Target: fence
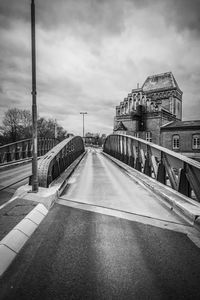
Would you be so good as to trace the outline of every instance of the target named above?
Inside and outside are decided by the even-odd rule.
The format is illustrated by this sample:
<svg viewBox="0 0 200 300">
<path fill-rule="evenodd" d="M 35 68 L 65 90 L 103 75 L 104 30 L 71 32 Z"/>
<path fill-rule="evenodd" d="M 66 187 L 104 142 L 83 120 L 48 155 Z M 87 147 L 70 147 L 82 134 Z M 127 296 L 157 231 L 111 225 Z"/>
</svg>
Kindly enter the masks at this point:
<svg viewBox="0 0 200 300">
<path fill-rule="evenodd" d="M 104 152 L 118 159 L 136 169 L 164 184 L 169 184 L 172 188 L 185 195 L 191 198 L 193 193 L 195 194 L 195 199 L 200 202 L 200 163 L 163 147 L 132 136 L 112 134 L 107 137 L 104 144 Z"/>
<path fill-rule="evenodd" d="M 0 164 L 7 163 L 14 161 L 16 161 L 32 157 L 32 139 L 27 139 L 23 140 L 8 144 L 0 147 Z M 54 139 L 46 138 L 38 138 L 38 156 L 42 156 L 46 153 L 58 143 L 58 140 Z"/>
<path fill-rule="evenodd" d="M 84 147 L 84 143 L 81 137 L 77 136 L 73 137 L 71 137 L 66 139 L 57 145 L 51 150 L 43 157 L 39 160 L 38 165 L 38 176 L 39 186 L 44 187 L 48 187 L 51 182 L 55 179 L 77 158 L 85 151 Z"/>
</svg>

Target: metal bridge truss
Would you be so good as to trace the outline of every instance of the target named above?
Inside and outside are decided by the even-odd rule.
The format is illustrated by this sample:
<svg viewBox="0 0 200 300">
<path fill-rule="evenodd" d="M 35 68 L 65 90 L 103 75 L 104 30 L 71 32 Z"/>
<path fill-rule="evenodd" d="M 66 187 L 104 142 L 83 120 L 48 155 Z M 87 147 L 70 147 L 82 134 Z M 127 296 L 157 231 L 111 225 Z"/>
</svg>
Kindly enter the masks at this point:
<svg viewBox="0 0 200 300">
<path fill-rule="evenodd" d="M 57 145 L 38 161 L 38 176 L 39 186 L 44 187 L 48 187 L 51 182 L 59 176 L 60 176 L 63 171 L 81 155 L 85 151 L 84 144 L 84 143 L 81 137 L 77 136 L 73 137 L 71 137 L 66 139 Z"/>
<path fill-rule="evenodd" d="M 27 139 L 23 140 L 8 144 L 0 147 L 0 164 L 7 163 L 24 159 L 31 158 L 32 156 L 32 139 Z M 38 138 L 38 156 L 42 156 L 46 153 L 58 143 L 58 140 L 50 138 Z"/>
<path fill-rule="evenodd" d="M 175 190 L 189 197 L 191 197 L 194 192 L 195 196 L 195 199 L 200 202 L 200 163 L 177 153 L 160 146 L 132 136 L 112 134 L 107 137 L 104 144 L 104 152 L 118 159 L 132 167 L 138 170 L 164 184 L 169 184 Z"/>
</svg>

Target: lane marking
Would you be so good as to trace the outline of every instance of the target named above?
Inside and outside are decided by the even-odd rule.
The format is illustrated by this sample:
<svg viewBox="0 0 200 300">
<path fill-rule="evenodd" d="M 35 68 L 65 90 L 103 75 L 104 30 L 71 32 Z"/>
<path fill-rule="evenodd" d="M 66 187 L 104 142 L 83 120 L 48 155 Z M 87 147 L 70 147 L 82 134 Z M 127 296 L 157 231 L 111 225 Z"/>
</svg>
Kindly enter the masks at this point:
<svg viewBox="0 0 200 300">
<path fill-rule="evenodd" d="M 119 209 L 95 204 L 78 201 L 64 198 L 61 195 L 56 202 L 56 203 L 68 206 L 74 205 L 72 204 L 66 204 L 65 202 L 73 203 L 77 205 L 83 206 L 86 211 L 87 209 L 87 207 L 93 208 L 95 212 L 95 210 L 96 208 L 109 211 L 119 212 L 125 214 L 132 215 L 130 216 L 135 216 L 152 220 L 157 220 L 155 221 L 163 222 L 166 224 L 173 224 L 187 227 L 192 228 L 192 225 L 188 224 L 184 224 L 172 221 L 161 219 L 154 217 L 144 215 Z"/>
<path fill-rule="evenodd" d="M 24 196 L 25 194 L 26 196 L 26 192 L 24 193 L 23 193 L 19 195 L 15 196 L 2 205 L 0 206 L 0 210 L 7 206 L 7 205 L 11 203 L 15 200 Z"/>
<path fill-rule="evenodd" d="M 2 209 L 9 204 L 18 198 L 18 196 L 16 196 L 12 198 L 8 201 L 7 202 L 0 206 L 0 211 Z"/>
<path fill-rule="evenodd" d="M 105 207 L 87 203 L 80 202 L 68 199 L 63 199 L 61 196 L 56 202 L 57 204 L 78 209 L 84 210 L 115 217 L 144 224 L 146 225 L 158 227 L 159 228 L 177 232 L 185 234 L 199 249 L 200 247 L 200 232 L 193 227 L 192 225 L 188 224 L 182 224 L 154 218 L 147 216 L 137 214 L 120 210 Z"/>
</svg>

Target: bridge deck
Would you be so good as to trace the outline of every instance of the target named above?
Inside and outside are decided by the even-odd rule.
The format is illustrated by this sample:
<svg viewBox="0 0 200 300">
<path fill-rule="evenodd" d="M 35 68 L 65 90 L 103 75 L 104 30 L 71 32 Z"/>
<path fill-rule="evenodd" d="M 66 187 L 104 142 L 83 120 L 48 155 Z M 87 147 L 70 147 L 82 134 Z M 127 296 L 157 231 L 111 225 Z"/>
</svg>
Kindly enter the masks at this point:
<svg viewBox="0 0 200 300">
<path fill-rule="evenodd" d="M 69 201 L 74 201 L 80 203 L 84 203 L 131 213 L 155 219 L 176 223 L 185 224 L 184 220 L 168 209 L 161 199 L 160 199 L 151 191 L 135 182 L 135 181 L 122 171 L 116 165 L 103 155 L 101 151 L 96 149 L 89 149 L 89 150 L 69 181 L 67 187 L 63 193 L 58 203 L 69 205 Z"/>
</svg>

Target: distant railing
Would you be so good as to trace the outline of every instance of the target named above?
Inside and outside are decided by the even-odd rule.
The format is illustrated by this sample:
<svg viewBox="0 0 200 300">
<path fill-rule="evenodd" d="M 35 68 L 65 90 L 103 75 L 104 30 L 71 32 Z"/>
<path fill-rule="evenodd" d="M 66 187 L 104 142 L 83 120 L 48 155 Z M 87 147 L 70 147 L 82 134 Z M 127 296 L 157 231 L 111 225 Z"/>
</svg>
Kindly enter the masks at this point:
<svg viewBox="0 0 200 300">
<path fill-rule="evenodd" d="M 0 164 L 2 164 L 11 162 L 25 159 L 33 157 L 32 156 L 32 139 L 26 139 L 24 140 L 23 140 L 8 144 L 0 147 Z M 46 153 L 58 143 L 58 139 L 46 138 L 38 138 L 38 156 L 42 156 Z"/>
<path fill-rule="evenodd" d="M 44 187 L 48 187 L 51 182 L 55 179 L 73 162 L 85 151 L 84 146 L 84 144 L 82 138 L 78 136 L 74 136 L 76 137 L 71 137 L 66 139 L 57 145 L 52 149 L 43 157 L 38 161 L 38 176 L 39 186 Z"/>
<path fill-rule="evenodd" d="M 103 151 L 136 169 L 164 184 L 167 184 L 177 191 L 191 198 L 194 193 L 196 200 L 200 202 L 200 163 L 168 149 L 144 140 L 132 136 L 112 134 L 107 137 L 104 143 Z"/>
</svg>

